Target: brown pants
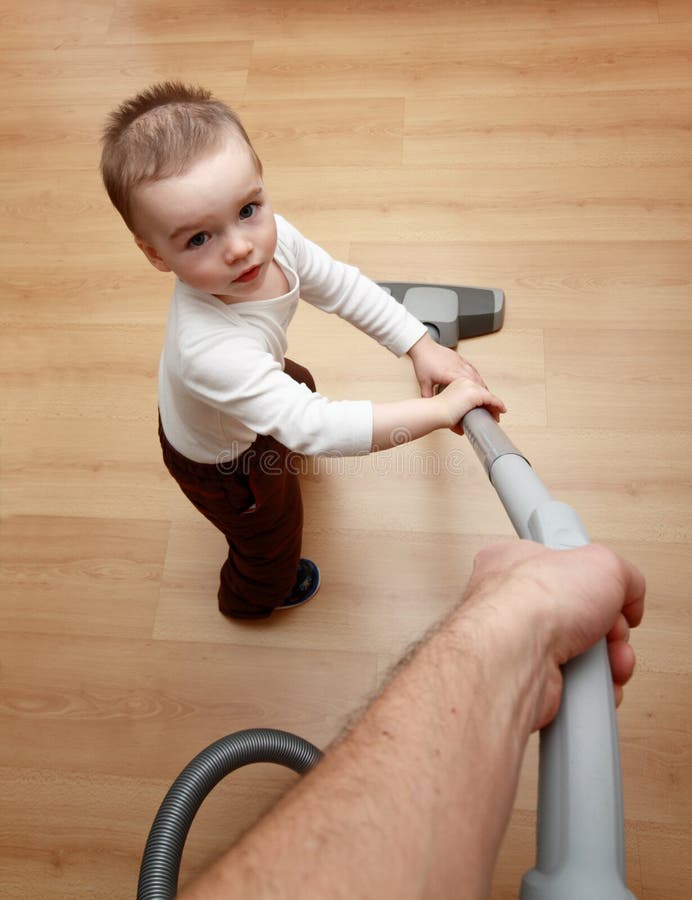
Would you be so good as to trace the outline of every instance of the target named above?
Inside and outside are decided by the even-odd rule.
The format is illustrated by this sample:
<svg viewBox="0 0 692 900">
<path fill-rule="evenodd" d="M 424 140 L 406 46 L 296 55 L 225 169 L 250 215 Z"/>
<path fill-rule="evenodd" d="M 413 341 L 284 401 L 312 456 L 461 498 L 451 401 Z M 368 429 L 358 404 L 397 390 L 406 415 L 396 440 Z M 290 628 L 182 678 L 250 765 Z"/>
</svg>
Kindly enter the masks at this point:
<svg viewBox="0 0 692 900">
<path fill-rule="evenodd" d="M 224 534 L 229 547 L 227 559 L 221 569 L 218 596 L 219 609 L 226 615 L 239 618 L 266 618 L 288 596 L 295 582 L 302 541 L 303 511 L 298 475 L 286 465 L 289 450 L 272 437 L 258 435 L 251 447 L 233 461 L 208 464 L 191 461 L 177 451 L 168 441 L 159 420 L 159 433 L 165 465 L 184 493 L 197 509 Z M 286 358 L 285 370 L 293 379 L 315 390 L 314 380 L 307 369 Z"/>
</svg>

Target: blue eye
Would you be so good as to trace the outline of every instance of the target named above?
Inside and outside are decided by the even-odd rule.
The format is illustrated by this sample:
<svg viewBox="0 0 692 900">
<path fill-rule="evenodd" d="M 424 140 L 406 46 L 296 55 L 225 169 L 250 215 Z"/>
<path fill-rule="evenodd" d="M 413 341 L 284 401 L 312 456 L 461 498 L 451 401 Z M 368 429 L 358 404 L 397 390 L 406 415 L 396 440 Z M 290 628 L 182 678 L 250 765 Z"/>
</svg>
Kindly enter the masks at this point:
<svg viewBox="0 0 692 900">
<path fill-rule="evenodd" d="M 251 203 L 246 205 L 240 210 L 239 217 L 242 219 L 247 219 L 253 216 L 255 212 L 257 204 Z"/>
<path fill-rule="evenodd" d="M 208 240 L 209 236 L 206 232 L 200 232 L 191 237 L 188 242 L 189 246 L 194 247 L 200 247 L 204 245 Z"/>
</svg>

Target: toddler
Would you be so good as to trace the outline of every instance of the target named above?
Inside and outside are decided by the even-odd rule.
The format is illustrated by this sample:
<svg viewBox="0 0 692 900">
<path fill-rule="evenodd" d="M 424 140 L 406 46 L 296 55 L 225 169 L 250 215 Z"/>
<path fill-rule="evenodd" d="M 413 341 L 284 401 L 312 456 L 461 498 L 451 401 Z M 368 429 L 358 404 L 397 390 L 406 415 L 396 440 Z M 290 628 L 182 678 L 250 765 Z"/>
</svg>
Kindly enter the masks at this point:
<svg viewBox="0 0 692 900">
<path fill-rule="evenodd" d="M 469 408 L 484 406 L 498 419 L 505 405 L 489 392 L 475 369 L 454 351 L 437 345 L 405 308 L 355 268 L 335 260 L 273 212 L 262 179 L 262 165 L 237 115 L 204 89 L 170 82 L 153 86 L 114 110 L 104 131 L 101 170 L 108 195 L 150 263 L 159 270 L 176 274 L 158 377 L 159 435 L 166 467 L 195 507 L 225 535 L 229 550 L 220 574 L 219 609 L 227 616 L 248 619 L 268 617 L 275 609 L 290 609 L 311 599 L 319 585 L 319 571 L 312 561 L 300 558 L 303 514 L 298 477 L 287 463 L 289 452 L 337 456 L 369 453 L 399 444 L 403 432 L 411 441 L 438 428 L 455 428 Z M 397 355 L 409 354 L 423 396 L 400 402 L 335 401 L 319 394 L 309 371 L 286 357 L 286 332 L 300 298 L 325 311 L 341 316 Z"/>
</svg>

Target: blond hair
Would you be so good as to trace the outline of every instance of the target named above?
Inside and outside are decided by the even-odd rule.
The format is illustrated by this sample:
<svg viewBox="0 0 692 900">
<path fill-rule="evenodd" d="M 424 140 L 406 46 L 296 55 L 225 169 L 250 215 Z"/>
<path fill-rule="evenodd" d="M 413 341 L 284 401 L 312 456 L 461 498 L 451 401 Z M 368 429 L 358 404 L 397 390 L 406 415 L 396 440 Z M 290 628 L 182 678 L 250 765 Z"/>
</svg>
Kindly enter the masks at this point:
<svg viewBox="0 0 692 900">
<path fill-rule="evenodd" d="M 141 184 L 181 174 L 204 155 L 213 152 L 231 132 L 247 145 L 260 175 L 262 171 L 262 165 L 239 118 L 228 106 L 213 97 L 210 90 L 177 82 L 164 82 L 152 86 L 122 104 L 110 114 L 102 138 L 101 174 L 110 199 L 130 230 L 134 231 L 132 209 L 132 193 Z"/>
</svg>

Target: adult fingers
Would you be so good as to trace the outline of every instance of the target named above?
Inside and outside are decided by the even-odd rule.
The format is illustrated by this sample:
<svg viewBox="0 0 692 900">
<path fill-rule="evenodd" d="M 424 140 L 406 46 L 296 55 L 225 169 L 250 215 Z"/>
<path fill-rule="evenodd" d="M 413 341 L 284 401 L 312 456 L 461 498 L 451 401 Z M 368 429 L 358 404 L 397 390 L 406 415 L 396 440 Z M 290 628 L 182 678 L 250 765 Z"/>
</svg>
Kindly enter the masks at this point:
<svg viewBox="0 0 692 900">
<path fill-rule="evenodd" d="M 629 625 L 635 627 L 640 624 L 644 611 L 644 602 L 646 590 L 646 582 L 643 573 L 632 563 L 624 558 L 620 558 L 624 594 L 625 598 L 622 611 Z"/>
<path fill-rule="evenodd" d="M 629 681 L 633 674 L 636 663 L 636 656 L 632 647 L 626 641 L 617 641 L 608 644 L 608 653 L 613 682 L 615 685 L 624 686 Z"/>
</svg>

